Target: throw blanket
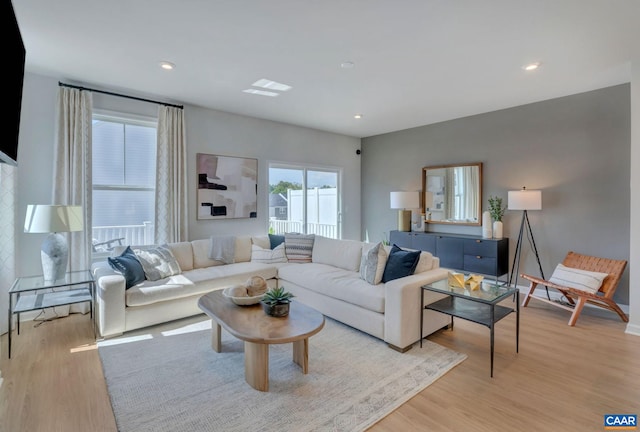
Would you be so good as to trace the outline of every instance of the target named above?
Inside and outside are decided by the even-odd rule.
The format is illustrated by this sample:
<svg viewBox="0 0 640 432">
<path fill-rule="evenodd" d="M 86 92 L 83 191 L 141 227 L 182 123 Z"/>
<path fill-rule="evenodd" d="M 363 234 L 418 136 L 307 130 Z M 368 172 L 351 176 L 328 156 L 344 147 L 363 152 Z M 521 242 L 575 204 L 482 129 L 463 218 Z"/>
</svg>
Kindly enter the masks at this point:
<svg viewBox="0 0 640 432">
<path fill-rule="evenodd" d="M 229 264 L 234 263 L 235 259 L 235 236 L 217 236 L 213 235 L 215 236 L 211 236 L 211 245 L 210 249 L 209 258 L 215 260 L 223 262 L 225 264 Z"/>
</svg>

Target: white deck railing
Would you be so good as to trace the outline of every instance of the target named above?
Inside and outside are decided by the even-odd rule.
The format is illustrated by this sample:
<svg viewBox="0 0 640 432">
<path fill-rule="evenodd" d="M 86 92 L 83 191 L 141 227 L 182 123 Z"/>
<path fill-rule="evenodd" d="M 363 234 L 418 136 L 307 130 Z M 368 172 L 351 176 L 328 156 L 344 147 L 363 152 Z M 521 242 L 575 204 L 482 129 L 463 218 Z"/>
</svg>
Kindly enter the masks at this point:
<svg viewBox="0 0 640 432">
<path fill-rule="evenodd" d="M 275 234 L 282 234 L 292 232 L 303 233 L 303 223 L 300 221 L 294 221 L 270 219 L 269 224 L 269 232 L 273 232 Z M 337 233 L 338 229 L 337 225 L 312 223 L 307 223 L 307 234 L 315 234 L 330 238 L 337 238 Z"/>
<path fill-rule="evenodd" d="M 93 244 L 99 243 L 103 243 L 120 239 L 122 245 L 149 245 L 154 243 L 154 224 L 151 222 L 145 222 L 141 225 L 117 226 L 101 226 L 92 228 L 92 234 Z M 102 249 L 99 245 L 96 249 L 106 250 L 110 247 L 120 244 L 116 241 L 109 245 L 106 243 Z"/>
</svg>

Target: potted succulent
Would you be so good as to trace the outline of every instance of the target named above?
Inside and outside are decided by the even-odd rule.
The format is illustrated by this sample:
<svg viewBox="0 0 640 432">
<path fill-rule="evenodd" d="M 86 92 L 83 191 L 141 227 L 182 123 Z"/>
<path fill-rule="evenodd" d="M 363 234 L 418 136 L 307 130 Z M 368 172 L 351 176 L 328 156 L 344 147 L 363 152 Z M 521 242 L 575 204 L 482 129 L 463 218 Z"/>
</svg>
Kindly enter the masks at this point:
<svg viewBox="0 0 640 432">
<path fill-rule="evenodd" d="M 267 291 L 261 301 L 262 307 L 266 314 L 276 317 L 283 317 L 289 315 L 290 304 L 291 298 L 294 297 L 292 293 L 285 291 L 284 287 L 276 287 Z"/>
<path fill-rule="evenodd" d="M 502 218 L 506 210 L 506 206 L 503 206 L 503 199 L 499 197 L 491 196 L 488 198 L 489 204 L 489 211 L 493 220 L 493 238 L 502 238 L 503 229 L 503 225 Z"/>
</svg>

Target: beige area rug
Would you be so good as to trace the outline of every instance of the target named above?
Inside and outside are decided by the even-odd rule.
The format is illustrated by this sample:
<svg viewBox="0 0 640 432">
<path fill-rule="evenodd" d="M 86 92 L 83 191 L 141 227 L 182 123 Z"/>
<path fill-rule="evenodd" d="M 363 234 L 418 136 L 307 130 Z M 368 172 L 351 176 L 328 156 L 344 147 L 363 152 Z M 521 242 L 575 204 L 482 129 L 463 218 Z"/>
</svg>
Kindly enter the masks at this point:
<svg viewBox="0 0 640 432">
<path fill-rule="evenodd" d="M 240 432 L 255 431 L 363 431 L 390 413 L 464 360 L 466 356 L 428 341 L 402 354 L 391 349 L 382 341 L 328 318 L 323 329 L 309 339 L 309 373 L 305 376 L 292 360 L 292 344 L 271 345 L 269 361 L 269 392 L 260 392 L 250 387 L 244 380 L 243 342 L 234 338 L 223 329 L 222 354 L 211 349 L 210 321 L 203 315 L 194 319 L 178 321 L 113 339 L 99 342 L 99 352 L 118 428 L 122 432 L 177 432 L 210 431 Z"/>
</svg>

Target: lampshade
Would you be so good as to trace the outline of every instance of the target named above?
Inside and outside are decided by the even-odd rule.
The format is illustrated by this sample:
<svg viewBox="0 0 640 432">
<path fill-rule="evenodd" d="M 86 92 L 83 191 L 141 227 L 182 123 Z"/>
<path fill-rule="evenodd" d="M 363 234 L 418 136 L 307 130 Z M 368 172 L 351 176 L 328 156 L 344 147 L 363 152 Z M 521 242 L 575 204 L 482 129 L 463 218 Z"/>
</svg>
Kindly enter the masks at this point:
<svg viewBox="0 0 640 432">
<path fill-rule="evenodd" d="M 83 223 L 82 206 L 48 205 L 28 205 L 25 219 L 24 232 L 31 233 L 44 233 L 63 232 L 82 231 L 83 227 Z"/>
<path fill-rule="evenodd" d="M 28 233 L 49 233 L 42 243 L 41 256 L 44 281 L 56 281 L 65 277 L 68 261 L 68 244 L 61 232 L 83 231 L 83 225 L 82 206 L 48 205 L 28 205 L 25 220 L 24 231 Z"/>
<path fill-rule="evenodd" d="M 542 205 L 541 190 L 527 190 L 523 186 L 522 190 L 514 191 L 508 191 L 508 210 L 542 210 Z"/>
<path fill-rule="evenodd" d="M 400 191 L 398 192 L 390 192 L 390 209 L 414 209 L 419 208 L 419 191 Z"/>
</svg>

